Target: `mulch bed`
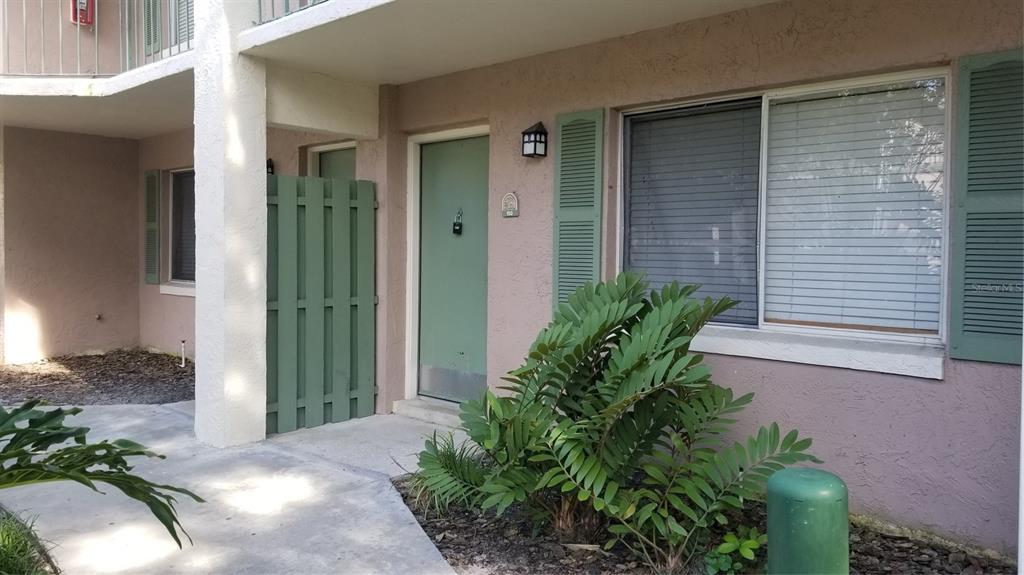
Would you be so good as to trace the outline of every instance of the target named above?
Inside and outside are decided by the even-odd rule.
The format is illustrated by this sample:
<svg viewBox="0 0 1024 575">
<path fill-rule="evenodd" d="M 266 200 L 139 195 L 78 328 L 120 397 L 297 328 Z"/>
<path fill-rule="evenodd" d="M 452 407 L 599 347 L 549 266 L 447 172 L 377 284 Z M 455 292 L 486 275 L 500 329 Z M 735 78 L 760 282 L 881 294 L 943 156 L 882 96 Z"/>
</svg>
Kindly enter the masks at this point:
<svg viewBox="0 0 1024 575">
<path fill-rule="evenodd" d="M 98 355 L 63 356 L 31 364 L 0 366 L 0 405 L 15 405 L 31 399 L 42 399 L 54 405 L 158 404 L 182 401 L 194 399 L 194 364 L 186 360 L 184 369 L 179 357 L 136 349 L 115 351 Z"/>
<path fill-rule="evenodd" d="M 575 575 L 648 574 L 652 572 L 617 545 L 610 553 L 564 546 L 550 533 L 532 534 L 530 522 L 510 509 L 503 517 L 452 508 L 443 514 L 427 512 L 419 506 L 409 488 L 407 478 L 394 481 L 396 486 L 422 527 L 457 573 L 464 575 L 499 575 L 542 574 Z M 857 524 L 850 524 L 850 573 L 865 575 L 920 575 L 956 574 L 969 575 L 1014 574 L 1016 570 L 1012 563 L 972 554 L 936 543 L 926 543 L 901 536 L 885 534 Z M 756 506 L 747 514 L 746 523 L 765 531 L 764 506 Z M 702 562 L 694 558 L 692 573 L 702 573 Z"/>
</svg>

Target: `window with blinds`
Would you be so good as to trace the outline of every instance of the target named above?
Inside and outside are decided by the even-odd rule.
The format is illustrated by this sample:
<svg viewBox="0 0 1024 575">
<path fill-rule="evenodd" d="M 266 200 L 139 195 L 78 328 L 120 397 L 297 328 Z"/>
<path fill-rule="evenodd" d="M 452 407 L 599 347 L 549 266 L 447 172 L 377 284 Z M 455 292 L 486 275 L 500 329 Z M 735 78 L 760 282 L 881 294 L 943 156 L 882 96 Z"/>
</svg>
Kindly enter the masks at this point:
<svg viewBox="0 0 1024 575">
<path fill-rule="evenodd" d="M 171 280 L 195 282 L 195 179 L 194 172 L 189 171 L 172 173 L 171 220 Z"/>
<path fill-rule="evenodd" d="M 945 141 L 945 85 L 940 79 L 771 101 L 769 108 L 766 177 L 764 289 L 764 322 L 905 333 L 936 334 L 939 329 L 943 257 Z"/>
<path fill-rule="evenodd" d="M 629 121 L 625 213 L 625 262 L 627 269 L 644 272 L 654 288 L 676 280 L 683 284 L 701 284 L 698 297 L 729 297 L 741 303 L 718 318 L 719 322 L 757 325 L 757 253 L 759 161 L 761 98 L 630 117 Z"/>
</svg>

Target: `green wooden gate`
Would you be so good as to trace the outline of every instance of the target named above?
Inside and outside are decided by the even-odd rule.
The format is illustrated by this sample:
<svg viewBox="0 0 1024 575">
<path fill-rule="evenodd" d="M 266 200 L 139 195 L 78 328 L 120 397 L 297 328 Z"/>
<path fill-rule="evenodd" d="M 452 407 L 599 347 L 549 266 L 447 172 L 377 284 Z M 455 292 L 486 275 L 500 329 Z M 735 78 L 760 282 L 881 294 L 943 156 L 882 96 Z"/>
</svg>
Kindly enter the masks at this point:
<svg viewBox="0 0 1024 575">
<path fill-rule="evenodd" d="M 346 181 L 308 177 L 268 176 L 267 433 L 279 433 L 373 414 L 375 389 L 374 363 L 375 251 L 375 184 L 365 181 Z"/>
</svg>

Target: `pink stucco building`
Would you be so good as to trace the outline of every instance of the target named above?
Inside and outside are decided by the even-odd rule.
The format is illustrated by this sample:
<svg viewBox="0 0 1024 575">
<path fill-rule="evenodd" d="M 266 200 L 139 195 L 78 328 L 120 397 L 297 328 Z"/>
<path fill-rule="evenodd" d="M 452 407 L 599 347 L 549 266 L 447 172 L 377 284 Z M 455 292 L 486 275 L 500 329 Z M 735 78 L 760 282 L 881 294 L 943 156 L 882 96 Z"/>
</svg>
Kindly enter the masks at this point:
<svg viewBox="0 0 1024 575">
<path fill-rule="evenodd" d="M 294 246 L 268 243 L 285 224 L 268 210 L 268 158 L 276 175 L 373 181 L 376 199 L 369 257 L 375 303 L 352 303 L 371 323 L 352 328 L 353 346 L 342 353 L 321 341 L 317 348 L 337 363 L 363 364 L 358 377 L 373 387 L 373 410 L 446 409 L 422 397 L 456 401 L 491 385 L 519 363 L 559 296 L 585 280 L 608 278 L 625 269 L 645 272 L 654 281 L 701 283 L 707 296 L 728 295 L 744 303 L 696 339 L 719 384 L 758 394 L 743 422 L 783 421 L 815 439 L 815 452 L 850 485 L 853 510 L 1005 552 L 1016 550 L 1021 390 L 1021 293 L 1024 226 L 1022 8 L 1017 0 L 760 0 L 497 2 L 390 0 L 326 0 L 286 15 L 281 3 L 163 0 L 156 15 L 135 2 L 98 1 L 100 22 L 88 30 L 69 21 L 63 1 L 23 15 L 14 1 L 0 15 L 0 176 L 4 361 L 13 362 L 138 345 L 196 358 L 198 437 L 221 446 L 262 439 L 267 432 L 313 422 L 309 396 L 277 396 L 306 389 L 312 318 L 337 317 L 340 301 L 299 281 L 293 334 L 276 284 Z M 521 133 L 540 121 L 550 132 L 546 157 L 524 157 Z M 280 345 L 294 336 L 302 374 L 285 370 Z M 501 210 L 510 193 L 519 202 L 515 218 Z M 299 220 L 317 212 L 299 195 Z M 74 38 L 89 38 L 79 55 Z M 314 304 L 333 311 L 311 316 Z"/>
</svg>

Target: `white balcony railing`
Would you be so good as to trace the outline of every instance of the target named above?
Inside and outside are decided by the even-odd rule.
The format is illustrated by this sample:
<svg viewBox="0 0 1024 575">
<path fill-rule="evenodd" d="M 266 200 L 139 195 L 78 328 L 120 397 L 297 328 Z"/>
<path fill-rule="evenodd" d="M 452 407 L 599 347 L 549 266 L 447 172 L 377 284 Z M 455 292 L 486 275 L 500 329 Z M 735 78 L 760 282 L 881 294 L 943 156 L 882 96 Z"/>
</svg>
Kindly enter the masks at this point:
<svg viewBox="0 0 1024 575">
<path fill-rule="evenodd" d="M 0 75 L 53 76 L 106 76 L 113 75 L 192 49 L 194 35 L 193 0 L 0 0 Z"/>
<path fill-rule="evenodd" d="M 259 24 L 266 23 L 329 0 L 256 0 L 259 7 Z"/>
</svg>

